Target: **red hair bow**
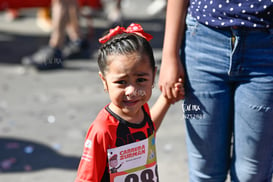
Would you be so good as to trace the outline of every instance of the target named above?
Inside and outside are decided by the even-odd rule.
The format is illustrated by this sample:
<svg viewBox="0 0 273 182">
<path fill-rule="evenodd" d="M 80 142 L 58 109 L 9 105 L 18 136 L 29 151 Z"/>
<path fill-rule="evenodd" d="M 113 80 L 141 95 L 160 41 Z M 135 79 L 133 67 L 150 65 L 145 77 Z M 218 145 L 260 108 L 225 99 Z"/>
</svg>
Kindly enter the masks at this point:
<svg viewBox="0 0 273 182">
<path fill-rule="evenodd" d="M 126 29 L 123 27 L 118 26 L 113 29 L 110 29 L 109 33 L 103 37 L 99 39 L 99 42 L 103 44 L 105 43 L 113 37 L 119 34 L 126 33 L 134 33 L 144 38 L 148 41 L 150 41 L 153 37 L 153 36 L 147 33 L 146 34 L 140 24 L 132 23 L 131 25 L 126 28 L 128 29 Z"/>
</svg>

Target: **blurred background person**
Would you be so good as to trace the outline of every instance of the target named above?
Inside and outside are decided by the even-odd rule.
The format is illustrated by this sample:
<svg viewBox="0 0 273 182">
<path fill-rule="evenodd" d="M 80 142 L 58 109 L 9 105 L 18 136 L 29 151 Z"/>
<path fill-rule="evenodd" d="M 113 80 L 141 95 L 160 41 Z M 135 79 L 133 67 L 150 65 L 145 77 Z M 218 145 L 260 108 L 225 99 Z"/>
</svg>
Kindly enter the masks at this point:
<svg viewBox="0 0 273 182">
<path fill-rule="evenodd" d="M 52 0 L 52 30 L 49 41 L 48 45 L 40 49 L 32 55 L 23 58 L 22 61 L 23 64 L 33 66 L 39 70 L 43 70 L 58 69 L 63 68 L 63 63 L 64 59 L 68 59 L 75 56 L 78 56 L 82 53 L 88 49 L 89 45 L 88 41 L 82 37 L 80 30 L 79 21 L 79 8 L 77 0 Z M 68 36 L 69 40 L 68 44 L 65 45 L 66 36 Z"/>
<path fill-rule="evenodd" d="M 21 62 L 25 65 L 32 66 L 40 70 L 44 70 L 59 69 L 63 68 L 63 62 L 65 59 L 76 58 L 81 57 L 89 51 L 89 41 L 82 34 L 80 30 L 79 18 L 80 14 L 79 5 L 83 5 L 82 2 L 75 0 L 52 0 L 51 13 L 49 8 L 42 8 L 38 11 L 37 16 L 37 25 L 45 31 L 51 31 L 51 33 L 48 45 L 43 47 L 36 52 L 32 55 L 23 58 Z M 118 24 L 122 24 L 121 4 L 121 0 L 111 0 L 109 4 L 104 2 L 103 6 L 106 10 L 107 18 L 112 26 Z M 66 39 L 68 36 L 68 43 L 66 43 Z M 98 0 L 97 4 L 102 3 Z M 105 8 L 111 7 L 108 9 Z"/>
</svg>

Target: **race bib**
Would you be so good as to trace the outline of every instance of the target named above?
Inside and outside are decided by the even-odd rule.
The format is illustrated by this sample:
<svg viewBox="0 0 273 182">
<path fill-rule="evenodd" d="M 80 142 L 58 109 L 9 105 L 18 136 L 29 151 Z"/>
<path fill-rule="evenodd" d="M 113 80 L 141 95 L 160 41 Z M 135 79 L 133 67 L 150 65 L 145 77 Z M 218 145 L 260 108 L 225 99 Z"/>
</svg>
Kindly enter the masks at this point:
<svg viewBox="0 0 273 182">
<path fill-rule="evenodd" d="M 115 148 L 106 150 L 108 154 L 109 168 L 110 178 L 110 182 L 158 182 L 158 176 L 156 158 L 155 138 L 153 133 L 149 138 L 133 143 L 125 145 Z"/>
</svg>

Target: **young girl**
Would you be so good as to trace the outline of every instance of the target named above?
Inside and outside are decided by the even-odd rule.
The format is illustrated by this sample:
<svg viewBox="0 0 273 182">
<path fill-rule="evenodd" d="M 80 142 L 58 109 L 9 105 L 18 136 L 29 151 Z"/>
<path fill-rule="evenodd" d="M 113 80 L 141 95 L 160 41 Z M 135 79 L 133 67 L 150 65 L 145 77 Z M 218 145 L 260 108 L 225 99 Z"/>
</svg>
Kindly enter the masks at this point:
<svg viewBox="0 0 273 182">
<path fill-rule="evenodd" d="M 99 50 L 98 61 L 100 71 L 99 73 L 105 89 L 108 93 L 111 101 L 106 107 L 102 109 L 95 120 L 90 127 L 86 137 L 83 154 L 79 165 L 77 177 L 75 182 L 113 182 L 158 181 L 158 177 L 156 159 L 155 136 L 155 132 L 159 127 L 164 116 L 173 100 L 168 100 L 162 94 L 157 100 L 150 112 L 147 103 L 151 96 L 156 70 L 154 58 L 152 49 L 148 41 L 153 37 L 149 34 L 145 33 L 139 24 L 132 24 L 126 29 L 120 26 L 110 30 L 109 34 L 100 39 L 102 45 Z M 176 82 L 176 100 L 180 100 L 184 95 L 181 80 Z"/>
</svg>

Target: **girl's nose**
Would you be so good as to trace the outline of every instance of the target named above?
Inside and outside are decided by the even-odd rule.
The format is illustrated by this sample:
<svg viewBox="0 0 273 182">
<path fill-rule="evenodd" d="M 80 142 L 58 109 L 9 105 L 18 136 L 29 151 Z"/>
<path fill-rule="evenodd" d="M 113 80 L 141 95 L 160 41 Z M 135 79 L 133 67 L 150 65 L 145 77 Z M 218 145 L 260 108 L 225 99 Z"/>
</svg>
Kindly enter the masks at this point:
<svg viewBox="0 0 273 182">
<path fill-rule="evenodd" d="M 125 94 L 127 96 L 135 96 L 136 88 L 132 85 L 130 85 L 126 87 Z"/>
</svg>

